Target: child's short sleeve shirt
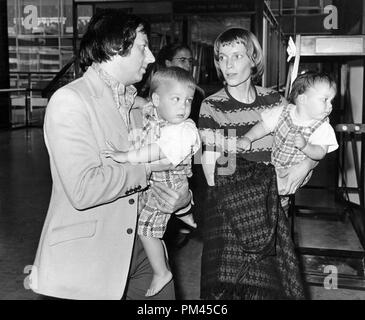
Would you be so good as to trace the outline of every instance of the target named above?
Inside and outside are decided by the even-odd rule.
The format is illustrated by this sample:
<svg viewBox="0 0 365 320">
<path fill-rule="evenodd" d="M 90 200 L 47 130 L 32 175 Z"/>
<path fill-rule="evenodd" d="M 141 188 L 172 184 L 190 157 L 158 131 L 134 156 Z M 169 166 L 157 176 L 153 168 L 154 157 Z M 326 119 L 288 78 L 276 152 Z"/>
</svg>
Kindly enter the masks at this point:
<svg viewBox="0 0 365 320">
<path fill-rule="evenodd" d="M 338 147 L 336 136 L 334 130 L 330 124 L 326 121 L 315 130 L 309 138 L 308 142 L 314 145 L 328 146 L 328 153 L 335 151 Z M 266 110 L 261 113 L 261 117 L 265 127 L 272 132 L 274 131 L 278 123 L 284 108 L 283 106 L 279 106 L 268 110 Z M 310 123 L 300 123 L 294 115 L 294 112 L 296 107 L 295 105 L 291 105 L 290 115 L 292 119 L 294 124 L 300 126 L 310 126 Z"/>
<path fill-rule="evenodd" d="M 175 166 L 179 164 L 189 156 L 190 157 L 198 151 L 200 147 L 200 138 L 198 130 L 195 124 L 191 119 L 188 119 L 183 122 L 179 124 L 169 124 L 162 127 L 160 133 L 160 138 L 154 143 L 157 143 L 161 150 L 170 162 Z"/>
</svg>

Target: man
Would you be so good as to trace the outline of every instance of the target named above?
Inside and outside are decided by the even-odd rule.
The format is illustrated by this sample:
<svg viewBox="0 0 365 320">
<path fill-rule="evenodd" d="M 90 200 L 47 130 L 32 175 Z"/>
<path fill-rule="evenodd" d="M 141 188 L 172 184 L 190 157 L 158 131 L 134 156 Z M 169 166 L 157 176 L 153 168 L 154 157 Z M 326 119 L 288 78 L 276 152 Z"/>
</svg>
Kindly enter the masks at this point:
<svg viewBox="0 0 365 320">
<path fill-rule="evenodd" d="M 141 80 L 148 64 L 154 62 L 154 58 L 148 46 L 148 27 L 144 21 L 134 15 L 127 15 L 117 10 L 104 10 L 93 16 L 80 44 L 80 58 L 83 66 L 89 66 L 83 77 L 59 89 L 52 97 L 47 108 L 44 127 L 45 141 L 49 154 L 53 185 L 50 203 L 31 276 L 31 287 L 35 292 L 48 296 L 70 299 L 121 299 L 123 295 L 127 299 L 143 299 L 152 278 L 152 271 L 139 240 L 135 235 L 137 215 L 138 192 L 147 187 L 151 170 L 166 170 L 169 165 L 161 163 L 148 165 L 119 164 L 100 155 L 100 151 L 113 145 L 120 150 L 128 150 L 130 146 L 128 135 L 141 119 L 138 109 L 130 110 L 135 102 L 136 91 L 133 85 Z M 171 213 L 181 208 L 189 208 L 191 197 L 187 188 L 181 194 L 154 183 L 153 191 L 163 212 Z M 154 299 L 174 299 L 174 283 L 170 282 Z"/>
</svg>

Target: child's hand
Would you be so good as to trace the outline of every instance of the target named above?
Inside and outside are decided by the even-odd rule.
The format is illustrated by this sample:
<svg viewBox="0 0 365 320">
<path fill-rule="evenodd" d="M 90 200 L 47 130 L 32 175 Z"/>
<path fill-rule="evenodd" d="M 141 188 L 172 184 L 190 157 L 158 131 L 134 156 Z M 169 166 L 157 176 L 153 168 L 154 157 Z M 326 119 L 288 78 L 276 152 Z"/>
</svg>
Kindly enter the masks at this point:
<svg viewBox="0 0 365 320">
<path fill-rule="evenodd" d="M 244 136 L 243 138 L 238 140 L 237 147 L 238 150 L 242 150 L 247 151 L 251 149 L 251 146 L 252 142 L 249 138 Z"/>
<path fill-rule="evenodd" d="M 117 151 L 109 150 L 104 150 L 100 152 L 106 158 L 110 158 L 117 162 L 122 163 L 128 162 L 128 153 L 126 152 Z"/>
<path fill-rule="evenodd" d="M 128 162 L 127 152 L 122 152 L 117 150 L 117 149 L 110 141 L 106 141 L 107 146 L 111 149 L 106 150 L 102 150 L 101 153 L 105 158 L 110 158 L 117 162 L 124 163 L 124 162 Z"/>
<path fill-rule="evenodd" d="M 304 149 L 307 144 L 307 142 L 304 137 L 300 134 L 297 134 L 294 139 L 294 146 L 300 150 Z"/>
</svg>

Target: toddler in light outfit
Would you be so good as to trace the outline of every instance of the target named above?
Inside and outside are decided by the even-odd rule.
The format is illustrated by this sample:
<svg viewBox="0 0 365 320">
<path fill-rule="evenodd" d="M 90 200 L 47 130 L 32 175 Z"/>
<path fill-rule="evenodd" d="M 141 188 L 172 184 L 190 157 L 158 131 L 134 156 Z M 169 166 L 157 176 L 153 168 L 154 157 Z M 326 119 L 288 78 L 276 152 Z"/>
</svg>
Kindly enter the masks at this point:
<svg viewBox="0 0 365 320">
<path fill-rule="evenodd" d="M 149 95 L 151 102 L 142 107 L 144 126 L 139 141 L 132 141 L 134 149 L 124 152 L 116 150 L 103 150 L 103 156 L 109 157 L 118 162 L 145 163 L 167 158 L 175 167 L 183 163 L 185 168 L 180 170 L 152 172 L 151 180 L 165 183 L 171 188 L 177 190 L 188 185 L 187 177 L 191 177 L 191 157 L 200 149 L 200 139 L 198 130 L 192 120 L 188 118 L 190 113 L 196 85 L 189 72 L 177 67 L 172 67 L 159 70 L 152 76 Z M 166 262 L 165 249 L 162 240 L 170 215 L 160 211 L 156 205 L 156 200 L 148 188 L 139 198 L 139 207 L 138 232 L 154 273 L 150 287 L 147 291 L 146 296 L 152 296 L 156 294 L 173 278 Z M 192 227 L 197 228 L 191 213 L 176 216 Z"/>
<path fill-rule="evenodd" d="M 332 101 L 336 94 L 336 85 L 333 79 L 324 73 L 308 72 L 304 74 L 299 75 L 293 83 L 291 92 L 289 98 L 289 104 L 285 106 L 282 105 L 262 112 L 261 115 L 262 120 L 250 129 L 239 142 L 238 148 L 249 150 L 253 142 L 271 133 L 274 135 L 274 139 L 271 156 L 271 162 L 276 167 L 279 195 L 286 185 L 286 179 L 282 177 L 281 170 L 288 168 L 302 161 L 308 157 L 316 161 L 323 159 L 327 153 L 337 150 L 338 146 L 334 130 L 329 123 L 328 117 L 332 110 Z M 309 174 L 304 181 L 302 186 L 309 181 L 311 174 Z"/>
</svg>

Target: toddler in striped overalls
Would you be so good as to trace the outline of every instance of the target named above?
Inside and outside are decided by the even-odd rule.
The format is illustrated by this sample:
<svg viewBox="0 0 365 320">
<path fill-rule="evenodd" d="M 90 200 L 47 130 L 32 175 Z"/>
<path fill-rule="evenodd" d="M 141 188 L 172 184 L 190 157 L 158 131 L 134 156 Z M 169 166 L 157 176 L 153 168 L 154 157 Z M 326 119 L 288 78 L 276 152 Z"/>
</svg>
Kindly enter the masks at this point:
<svg viewBox="0 0 365 320">
<path fill-rule="evenodd" d="M 271 156 L 271 162 L 276 167 L 279 195 L 286 185 L 286 179 L 282 177 L 281 171 L 299 163 L 308 157 L 316 162 L 323 159 L 326 154 L 337 149 L 338 145 L 334 131 L 332 127 L 329 123 L 328 117 L 332 110 L 332 101 L 336 94 L 336 85 L 333 79 L 327 74 L 315 72 L 308 72 L 297 77 L 293 84 L 289 99 L 289 104 L 284 106 L 283 105 L 266 110 L 261 113 L 261 121 L 252 127 L 244 136 L 240 141 L 238 148 L 249 150 L 252 142 L 272 133 L 274 137 Z M 310 180 L 311 172 L 303 182 L 302 186 Z"/>
</svg>

